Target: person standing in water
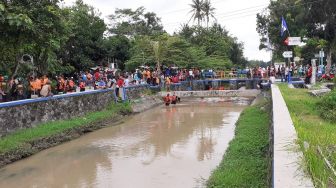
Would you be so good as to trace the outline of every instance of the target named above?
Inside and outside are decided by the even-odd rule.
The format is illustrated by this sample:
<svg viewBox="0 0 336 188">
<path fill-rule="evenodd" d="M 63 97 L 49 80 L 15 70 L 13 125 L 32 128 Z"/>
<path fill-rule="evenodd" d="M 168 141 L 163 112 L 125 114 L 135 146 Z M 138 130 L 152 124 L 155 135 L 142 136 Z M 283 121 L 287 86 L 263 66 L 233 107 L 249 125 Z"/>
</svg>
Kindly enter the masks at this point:
<svg viewBox="0 0 336 188">
<path fill-rule="evenodd" d="M 168 92 L 167 96 L 163 97 L 164 102 L 166 106 L 169 106 L 171 101 L 171 98 L 169 93 Z"/>
</svg>

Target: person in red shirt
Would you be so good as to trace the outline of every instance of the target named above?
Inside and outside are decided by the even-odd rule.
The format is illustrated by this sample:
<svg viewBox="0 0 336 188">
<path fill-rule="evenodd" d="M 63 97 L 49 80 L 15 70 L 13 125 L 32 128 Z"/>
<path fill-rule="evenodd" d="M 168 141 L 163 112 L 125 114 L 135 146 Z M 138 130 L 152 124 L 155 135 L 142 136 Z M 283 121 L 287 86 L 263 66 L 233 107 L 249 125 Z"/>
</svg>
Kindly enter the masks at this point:
<svg viewBox="0 0 336 188">
<path fill-rule="evenodd" d="M 122 76 L 121 75 L 118 79 L 116 84 L 117 84 L 116 90 L 115 90 L 117 97 L 122 97 L 123 93 L 122 94 L 122 89 L 119 88 L 123 88 L 124 84 L 124 80 Z"/>
<path fill-rule="evenodd" d="M 176 76 L 175 75 L 172 79 L 173 84 L 174 83 L 178 83 L 179 81 L 178 77 Z"/>
<path fill-rule="evenodd" d="M 98 71 L 96 71 L 94 75 L 95 79 L 95 81 L 99 81 L 100 77 L 100 72 Z"/>
<path fill-rule="evenodd" d="M 124 85 L 124 80 L 122 76 L 121 75 L 117 81 L 117 84 L 119 88 L 122 88 Z"/>
<path fill-rule="evenodd" d="M 309 79 L 311 79 L 313 70 L 312 71 L 312 67 L 309 63 L 308 68 L 306 75 L 305 82 L 306 84 L 310 84 L 311 80 Z"/>
<path fill-rule="evenodd" d="M 84 80 L 81 80 L 79 84 L 80 92 L 84 92 L 85 90 L 86 85 Z"/>
</svg>

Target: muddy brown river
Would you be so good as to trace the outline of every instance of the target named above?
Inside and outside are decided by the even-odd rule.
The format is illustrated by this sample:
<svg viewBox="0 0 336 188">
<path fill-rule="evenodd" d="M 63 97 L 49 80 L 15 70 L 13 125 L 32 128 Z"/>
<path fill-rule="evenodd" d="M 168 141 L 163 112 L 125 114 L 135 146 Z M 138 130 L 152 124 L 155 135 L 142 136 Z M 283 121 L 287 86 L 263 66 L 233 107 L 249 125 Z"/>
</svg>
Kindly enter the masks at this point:
<svg viewBox="0 0 336 188">
<path fill-rule="evenodd" d="M 196 101 L 184 101 L 178 105 L 169 107 L 161 106 L 126 119 L 119 125 L 102 129 L 84 136 L 80 138 L 41 152 L 31 157 L 17 162 L 0 169 L 0 188 L 42 188 L 46 187 L 57 188 L 84 188 L 88 187 L 109 188 L 183 188 L 202 187 L 212 171 L 220 162 L 229 142 L 234 136 L 234 125 L 243 109 L 247 106 L 247 102 L 229 102 L 222 99 L 200 99 Z"/>
</svg>

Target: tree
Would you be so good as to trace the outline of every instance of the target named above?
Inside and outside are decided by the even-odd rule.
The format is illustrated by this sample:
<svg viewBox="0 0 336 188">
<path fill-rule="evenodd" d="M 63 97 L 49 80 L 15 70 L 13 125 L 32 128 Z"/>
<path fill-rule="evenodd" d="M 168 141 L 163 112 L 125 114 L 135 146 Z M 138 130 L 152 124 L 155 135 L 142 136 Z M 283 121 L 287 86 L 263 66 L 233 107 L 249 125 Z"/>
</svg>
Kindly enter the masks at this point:
<svg viewBox="0 0 336 188">
<path fill-rule="evenodd" d="M 327 74 L 329 74 L 331 66 L 333 54 L 336 52 L 336 27 L 335 29 L 336 21 L 336 5 L 334 1 L 330 0 L 312 1 L 314 0 L 303 0 L 304 3 L 308 5 L 304 7 L 303 13 L 305 11 L 305 18 L 304 22 L 307 27 L 308 36 L 311 38 L 315 38 L 322 39 L 320 44 L 319 44 L 321 48 L 325 47 L 328 52 L 327 59 Z"/>
<path fill-rule="evenodd" d="M 303 5 L 301 1 L 294 2 L 290 0 L 279 0 L 277 1 L 271 1 L 268 7 L 269 11 L 265 11 L 261 14 L 257 14 L 257 31 L 261 36 L 259 49 L 267 49 L 271 46 L 273 53 L 273 60 L 283 61 L 282 53 L 289 50 L 292 51 L 292 47 L 289 47 L 284 44 L 285 39 L 289 36 L 287 31 L 283 37 L 280 36 L 281 24 L 281 17 L 283 16 L 286 21 L 292 36 L 299 36 L 304 37 L 308 34 L 305 26 L 302 21 L 304 17 Z"/>
<path fill-rule="evenodd" d="M 114 14 L 110 15 L 109 19 L 111 22 L 110 27 L 111 25 L 110 32 L 112 34 L 123 35 L 127 36 L 146 35 L 159 35 L 163 33 L 164 33 L 162 23 L 161 25 L 161 20 L 155 13 L 151 12 L 149 12 L 145 13 L 145 9 L 144 7 L 140 7 L 135 10 L 129 9 L 116 9 Z"/>
<path fill-rule="evenodd" d="M 59 42 L 64 33 L 64 27 L 61 16 L 61 10 L 58 5 L 59 0 L 42 0 L 37 2 L 25 0 L 14 0 L 10 1 L 3 1 L 0 4 L 0 35 L 2 36 L 0 40 L 0 47 L 3 53 L 0 60 L 9 74 L 13 77 L 20 72 L 19 67 L 22 66 L 19 61 L 24 53 L 28 53 L 34 56 L 34 61 L 38 72 L 45 73 L 50 65 L 50 60 L 53 56 L 53 52 L 59 48 Z M 21 74 L 26 76 L 27 72 Z"/>
<path fill-rule="evenodd" d="M 213 7 L 210 0 L 205 0 L 203 6 L 203 12 L 206 19 L 206 25 L 208 29 L 208 24 L 211 16 L 213 18 L 216 20 L 215 16 L 214 15 L 215 8 L 213 8 Z"/>
<path fill-rule="evenodd" d="M 106 30 L 106 26 L 103 20 L 99 17 L 100 15 L 94 8 L 88 5 L 84 4 L 82 0 L 77 0 L 74 6 L 64 9 L 64 14 L 69 34 L 68 38 L 62 46 L 62 49 L 59 51 L 58 56 L 62 61 L 62 62 L 71 66 L 78 71 L 82 71 L 96 65 L 102 64 L 105 57 L 106 52 L 103 45 L 103 35 Z"/>
<path fill-rule="evenodd" d="M 204 4 L 203 0 L 192 0 L 192 4 L 190 4 L 190 5 L 192 9 L 190 12 L 191 14 L 192 12 L 192 15 L 190 19 L 190 20 L 192 19 L 197 20 L 198 25 L 199 27 L 201 23 L 204 18 L 203 9 L 204 11 Z"/>
<path fill-rule="evenodd" d="M 104 40 L 104 48 L 106 51 L 106 58 L 107 56 L 108 60 L 112 60 L 118 64 L 118 68 L 122 69 L 123 71 L 125 68 L 125 62 L 130 58 L 130 54 L 131 44 L 129 40 L 125 36 L 119 35 L 115 35 L 117 36 L 111 36 L 105 39 Z"/>
<path fill-rule="evenodd" d="M 131 41 L 132 45 L 131 49 L 130 50 L 130 59 L 126 62 L 125 66 L 127 71 L 133 71 L 137 68 L 142 65 L 155 66 L 155 60 L 151 38 L 148 36 L 135 36 L 135 39 Z"/>
<path fill-rule="evenodd" d="M 185 39 L 187 41 L 191 43 L 191 45 L 199 48 L 203 50 L 206 56 L 211 57 L 212 62 L 215 62 L 214 59 L 220 59 L 225 61 L 216 61 L 218 66 L 218 62 L 227 62 L 223 63 L 223 67 L 234 64 L 236 66 L 245 66 L 246 62 L 245 58 L 243 56 L 243 44 L 238 42 L 237 39 L 230 36 L 227 30 L 218 24 L 214 24 L 213 26 L 207 29 L 200 27 L 190 27 L 186 25 L 182 28 L 178 35 Z M 212 63 L 207 63 L 203 66 L 207 66 Z"/>
<path fill-rule="evenodd" d="M 273 52 L 273 60 L 283 60 L 282 53 L 289 50 L 294 52 L 307 60 L 313 58 L 315 54 L 323 48 L 328 51 L 327 62 L 327 73 L 329 72 L 332 60 L 333 53 L 336 52 L 336 37 L 335 39 L 336 29 L 334 26 L 336 23 L 336 6 L 334 2 L 330 0 L 312 1 L 314 0 L 303 0 L 294 2 L 289 0 L 280 0 L 276 1 L 272 1 L 268 7 L 268 14 L 257 14 L 257 30 L 261 37 L 260 49 L 267 49 L 270 45 Z M 302 47 L 287 47 L 283 42 L 288 35 L 281 38 L 279 34 L 281 25 L 281 16 L 284 16 L 292 36 L 298 36 L 305 39 L 306 45 Z"/>
</svg>

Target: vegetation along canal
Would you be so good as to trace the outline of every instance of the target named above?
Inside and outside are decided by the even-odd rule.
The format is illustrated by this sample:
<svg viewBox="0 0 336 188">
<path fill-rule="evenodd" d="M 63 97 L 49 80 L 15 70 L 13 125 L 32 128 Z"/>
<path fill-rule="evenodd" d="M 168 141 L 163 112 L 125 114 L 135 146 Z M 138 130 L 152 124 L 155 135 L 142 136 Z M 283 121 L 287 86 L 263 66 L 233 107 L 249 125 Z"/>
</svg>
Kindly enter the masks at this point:
<svg viewBox="0 0 336 188">
<path fill-rule="evenodd" d="M 235 124 L 240 114 L 249 104 L 249 99 L 241 99 L 233 101 L 227 101 L 223 98 L 207 98 L 205 99 L 195 99 L 191 101 L 184 101 L 178 105 L 169 107 L 161 106 L 129 118 L 119 125 L 103 129 L 89 134 L 78 139 L 41 152 L 33 156 L 7 166 L 0 170 L 0 187 L 132 187 L 202 187 L 214 169 L 220 162 L 229 143 L 234 136 Z"/>
</svg>

